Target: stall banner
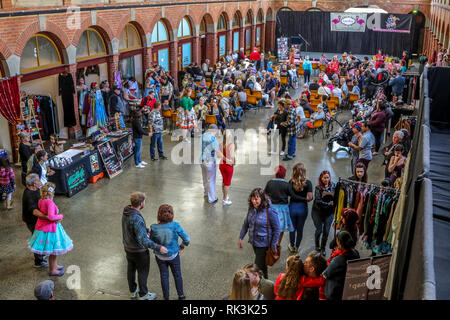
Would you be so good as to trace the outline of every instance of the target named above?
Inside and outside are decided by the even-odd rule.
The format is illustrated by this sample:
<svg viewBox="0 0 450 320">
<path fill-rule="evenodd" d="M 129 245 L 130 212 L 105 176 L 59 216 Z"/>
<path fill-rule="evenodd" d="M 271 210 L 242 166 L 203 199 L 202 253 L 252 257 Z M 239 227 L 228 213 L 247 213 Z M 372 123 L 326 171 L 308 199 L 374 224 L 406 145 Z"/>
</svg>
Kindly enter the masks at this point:
<svg viewBox="0 0 450 320">
<path fill-rule="evenodd" d="M 239 51 L 239 32 L 234 32 L 233 37 L 233 50 L 234 52 Z"/>
<path fill-rule="evenodd" d="M 382 300 L 388 275 L 392 254 L 387 254 L 389 255 L 378 256 L 362 259 L 348 261 L 342 300 Z"/>
<path fill-rule="evenodd" d="M 365 32 L 367 18 L 367 14 L 363 13 L 356 13 L 354 14 L 350 13 L 341 12 L 337 13 L 330 13 L 330 17 L 331 31 L 357 32 Z"/>
<path fill-rule="evenodd" d="M 223 35 L 219 37 L 219 56 L 224 56 L 226 53 L 226 37 L 227 36 Z"/>
<path fill-rule="evenodd" d="M 165 72 L 169 70 L 169 49 L 163 49 L 158 51 L 158 62 L 160 66 L 164 68 Z"/>
<path fill-rule="evenodd" d="M 186 43 L 182 45 L 182 68 L 184 68 L 188 67 L 191 63 L 191 43 Z"/>
<path fill-rule="evenodd" d="M 284 61 L 289 59 L 289 55 L 288 38 L 278 38 L 277 40 L 277 44 L 278 60 L 280 61 Z"/>
<path fill-rule="evenodd" d="M 130 134 L 114 142 L 116 149 L 117 152 L 120 160 L 123 162 L 129 158 L 133 155 L 133 146 L 132 135 Z"/>
<path fill-rule="evenodd" d="M 121 162 L 116 154 L 114 149 L 109 141 L 107 141 L 97 146 L 99 152 L 103 162 L 105 168 L 108 175 L 110 179 L 118 175 L 123 171 Z"/>
<path fill-rule="evenodd" d="M 412 15 L 396 14 L 381 14 L 377 13 L 379 14 L 374 14 L 368 18 L 372 31 L 385 32 L 407 33 L 411 33 L 410 32 L 412 21 Z M 373 27 L 371 26 L 373 22 Z"/>
<path fill-rule="evenodd" d="M 87 187 L 88 183 L 87 174 L 86 169 L 84 165 L 80 165 L 75 167 L 69 171 L 65 173 L 68 189 L 68 196 L 70 197 Z"/>
</svg>

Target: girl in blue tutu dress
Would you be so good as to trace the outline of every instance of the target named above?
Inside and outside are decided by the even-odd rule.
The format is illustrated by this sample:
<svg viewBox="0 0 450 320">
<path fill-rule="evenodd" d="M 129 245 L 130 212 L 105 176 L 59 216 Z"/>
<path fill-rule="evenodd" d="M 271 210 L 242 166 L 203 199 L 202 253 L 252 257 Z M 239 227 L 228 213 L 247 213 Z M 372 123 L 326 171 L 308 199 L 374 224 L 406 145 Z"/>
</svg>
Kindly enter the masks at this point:
<svg viewBox="0 0 450 320">
<path fill-rule="evenodd" d="M 41 199 L 38 203 L 39 210 L 43 213 L 47 215 L 48 220 L 38 218 L 33 235 L 29 240 L 29 246 L 32 252 L 41 255 L 49 255 L 49 276 L 62 276 L 64 273 L 63 266 L 57 265 L 57 256 L 62 255 L 72 250 L 73 246 L 72 240 L 68 236 L 64 230 L 60 222 L 62 221 L 63 215 L 59 214 L 59 209 L 53 201 L 55 190 L 55 184 L 48 182 L 40 189 Z"/>
</svg>

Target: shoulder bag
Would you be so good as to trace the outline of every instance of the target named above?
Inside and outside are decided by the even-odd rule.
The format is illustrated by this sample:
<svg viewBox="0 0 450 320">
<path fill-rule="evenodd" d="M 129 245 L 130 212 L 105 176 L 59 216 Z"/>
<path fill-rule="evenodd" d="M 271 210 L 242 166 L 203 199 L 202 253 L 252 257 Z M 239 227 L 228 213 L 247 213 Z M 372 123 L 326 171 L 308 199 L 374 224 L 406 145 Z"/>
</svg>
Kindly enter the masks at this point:
<svg viewBox="0 0 450 320">
<path fill-rule="evenodd" d="M 267 249 L 266 254 L 265 261 L 267 266 L 272 266 L 279 260 L 280 256 L 281 248 L 279 243 L 278 242 L 275 254 L 271 249 L 270 241 L 269 224 L 269 219 L 268 208 L 266 208 L 267 223 L 267 227 L 268 247 L 268 251 Z"/>
</svg>

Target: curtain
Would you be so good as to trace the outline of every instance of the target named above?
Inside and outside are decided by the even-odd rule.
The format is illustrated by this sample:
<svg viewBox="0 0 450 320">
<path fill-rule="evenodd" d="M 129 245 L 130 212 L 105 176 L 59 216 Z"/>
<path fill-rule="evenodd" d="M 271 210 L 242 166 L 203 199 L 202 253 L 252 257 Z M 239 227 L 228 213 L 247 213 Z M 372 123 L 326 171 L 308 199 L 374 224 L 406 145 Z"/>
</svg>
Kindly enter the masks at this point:
<svg viewBox="0 0 450 320">
<path fill-rule="evenodd" d="M 409 29 L 411 33 L 389 32 L 373 31 L 366 27 L 366 32 L 343 32 L 331 31 L 330 16 L 330 12 L 279 11 L 277 15 L 276 33 L 276 37 L 286 37 L 288 38 L 302 36 L 309 44 L 307 50 L 305 45 L 302 45 L 301 50 L 311 52 L 320 52 L 337 53 L 350 52 L 354 54 L 366 54 L 371 56 L 381 49 L 385 54 L 393 56 L 401 57 L 403 50 L 411 51 L 415 34 L 415 19 L 412 19 L 412 15 L 394 14 L 403 22 L 398 25 L 398 29 Z M 385 28 L 384 21 L 390 15 L 381 15 L 382 28 Z"/>
<path fill-rule="evenodd" d="M 19 124 L 20 120 L 20 95 L 18 81 L 18 76 L 13 77 L 8 79 L 0 80 L 0 112 L 7 120 L 9 122 L 14 125 Z"/>
</svg>

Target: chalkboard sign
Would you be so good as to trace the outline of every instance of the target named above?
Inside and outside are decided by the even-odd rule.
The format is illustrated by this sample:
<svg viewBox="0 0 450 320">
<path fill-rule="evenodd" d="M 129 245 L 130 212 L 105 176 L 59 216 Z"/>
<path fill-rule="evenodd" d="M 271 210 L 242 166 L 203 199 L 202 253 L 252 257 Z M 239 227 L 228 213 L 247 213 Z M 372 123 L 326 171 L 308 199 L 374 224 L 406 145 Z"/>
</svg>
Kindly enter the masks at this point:
<svg viewBox="0 0 450 320">
<path fill-rule="evenodd" d="M 68 170 L 65 174 L 67 183 L 68 191 L 68 196 L 70 197 L 87 187 L 88 184 L 87 177 L 86 167 L 82 164 L 77 166 L 76 166 L 72 169 Z"/>
<path fill-rule="evenodd" d="M 390 265 L 391 258 L 392 254 L 381 256 L 348 261 L 345 283 L 342 299 L 345 300 L 383 300 L 384 293 Z"/>
<path fill-rule="evenodd" d="M 104 166 L 109 177 L 110 178 L 112 178 L 118 175 L 123 171 L 122 169 L 121 162 L 117 156 L 114 150 L 114 149 L 109 141 L 106 141 L 97 147 L 103 162 Z"/>
<path fill-rule="evenodd" d="M 114 142 L 117 152 L 119 159 L 123 162 L 129 158 L 133 155 L 133 144 L 132 135 L 130 134 L 126 136 L 125 136 Z"/>
</svg>

